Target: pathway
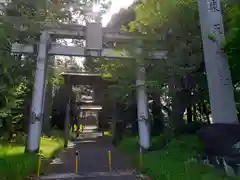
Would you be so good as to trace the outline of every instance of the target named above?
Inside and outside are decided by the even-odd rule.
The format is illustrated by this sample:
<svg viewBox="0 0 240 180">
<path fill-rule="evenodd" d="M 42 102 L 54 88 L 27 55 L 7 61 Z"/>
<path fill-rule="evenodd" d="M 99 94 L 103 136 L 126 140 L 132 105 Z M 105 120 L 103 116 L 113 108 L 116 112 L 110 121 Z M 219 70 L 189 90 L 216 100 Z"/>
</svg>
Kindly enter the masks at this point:
<svg viewBox="0 0 240 180">
<path fill-rule="evenodd" d="M 82 133 L 77 141 L 71 143 L 66 151 L 61 154 L 58 158 L 54 159 L 47 169 L 44 175 L 40 177 L 40 180 L 61 180 L 59 179 L 68 180 L 72 179 L 81 180 L 123 180 L 137 180 L 141 179 L 137 175 L 134 169 L 126 158 L 119 154 L 111 143 L 111 137 L 102 136 L 102 133 L 96 132 L 86 128 L 86 130 Z M 79 151 L 80 156 L 79 161 L 79 172 L 77 175 L 75 172 L 75 151 Z M 109 172 L 108 157 L 108 152 L 110 149 L 112 156 L 112 173 Z"/>
</svg>

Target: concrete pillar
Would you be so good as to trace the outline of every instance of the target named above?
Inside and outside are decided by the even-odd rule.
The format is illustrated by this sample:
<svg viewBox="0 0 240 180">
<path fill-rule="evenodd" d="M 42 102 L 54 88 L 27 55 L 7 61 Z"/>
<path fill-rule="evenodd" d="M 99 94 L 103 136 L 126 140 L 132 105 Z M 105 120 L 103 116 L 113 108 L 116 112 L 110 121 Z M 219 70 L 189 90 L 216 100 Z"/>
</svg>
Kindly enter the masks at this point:
<svg viewBox="0 0 240 180">
<path fill-rule="evenodd" d="M 45 83 L 46 71 L 47 57 L 48 45 L 50 37 L 48 33 L 47 32 L 43 32 L 40 37 L 40 43 L 38 48 L 38 52 L 36 69 L 35 80 L 33 89 L 33 93 L 31 111 L 30 121 L 29 128 L 27 143 L 26 151 L 31 152 L 38 152 L 40 143 L 41 130 L 42 122 L 43 110 L 43 106 L 45 90 Z"/>
<path fill-rule="evenodd" d="M 142 58 L 142 50 L 140 46 L 141 46 L 141 43 L 139 41 L 137 51 L 136 50 L 137 59 L 137 71 L 136 75 L 137 97 L 137 108 L 138 118 L 139 134 L 140 142 L 139 142 L 141 147 L 146 150 L 150 148 L 150 125 L 148 115 L 148 101 L 146 89 L 145 85 L 146 71 L 145 73 L 144 61 Z"/>
<path fill-rule="evenodd" d="M 202 37 L 204 52 L 204 57 L 208 83 L 209 92 L 211 108 L 211 111 L 214 123 L 238 123 L 238 120 L 236 106 L 234 98 L 232 82 L 227 57 L 223 53 L 221 49 L 222 43 L 224 40 L 224 30 L 221 9 L 220 0 L 198 0 Z"/>
</svg>

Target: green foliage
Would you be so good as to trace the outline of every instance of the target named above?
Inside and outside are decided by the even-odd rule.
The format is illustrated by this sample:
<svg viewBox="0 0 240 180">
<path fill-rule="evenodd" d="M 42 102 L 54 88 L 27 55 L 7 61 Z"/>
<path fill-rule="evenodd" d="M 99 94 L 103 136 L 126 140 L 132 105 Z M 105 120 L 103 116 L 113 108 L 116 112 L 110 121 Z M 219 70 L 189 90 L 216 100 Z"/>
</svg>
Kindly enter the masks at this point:
<svg viewBox="0 0 240 180">
<path fill-rule="evenodd" d="M 0 175 L 2 179 L 13 180 L 21 180 L 25 178 L 31 174 L 36 173 L 37 163 L 37 156 L 33 154 L 28 154 L 24 153 L 24 144 L 21 144 L 21 142 L 7 143 L 5 141 L 1 141 L 0 152 L 0 156 L 1 160 L 0 163 Z M 41 140 L 41 148 L 40 150 L 44 158 L 48 159 L 54 156 L 57 151 L 63 147 L 63 140 L 59 137 L 55 138 L 51 137 L 52 138 L 43 137 Z M 45 161 L 43 165 L 42 163 L 42 171 L 44 168 Z"/>
<path fill-rule="evenodd" d="M 0 33 L 1 42 L 0 46 L 1 46 L 5 47 L 0 49 L 0 54 L 1 58 L 0 65 L 0 70 L 2 73 L 0 77 L 0 99 L 1 97 L 0 104 L 0 116 L 7 116 L 11 113 L 11 109 L 15 108 L 19 108 L 19 107 L 22 103 L 25 96 L 30 92 L 31 92 L 29 88 L 28 88 L 32 83 L 32 75 L 35 67 L 32 60 L 28 57 L 24 58 L 26 59 L 22 59 L 22 57 L 18 56 L 11 56 L 10 48 L 6 50 L 6 45 L 7 47 L 11 45 L 9 41 L 8 34 L 4 31 L 1 35 Z"/>
<path fill-rule="evenodd" d="M 133 60 L 122 60 L 108 61 L 107 59 L 105 60 L 101 60 L 97 63 L 99 63 L 98 68 L 99 66 L 98 71 L 102 73 L 103 75 L 104 76 L 111 77 L 111 79 L 119 81 L 118 82 L 118 84 L 111 87 L 110 88 L 110 94 L 117 98 L 121 97 L 122 99 L 126 94 L 130 95 L 133 90 L 132 85 L 136 84 L 135 83 L 135 61 Z"/>
<path fill-rule="evenodd" d="M 223 180 L 228 180 L 233 179 L 228 177 L 222 172 L 218 170 L 213 169 L 210 167 L 200 163 L 192 158 L 202 149 L 201 144 L 198 140 L 196 136 L 188 136 L 182 136 L 171 140 L 166 147 L 166 148 L 144 154 L 143 159 L 143 172 L 150 177 L 155 180 L 190 180 L 194 179 L 199 180 L 210 180 L 214 179 Z M 138 142 L 136 137 L 125 137 L 122 142 L 119 146 L 119 150 L 131 156 L 135 163 L 139 154 L 137 146 Z M 153 141 L 161 142 L 162 137 L 165 141 L 165 136 L 153 137 Z"/>
<path fill-rule="evenodd" d="M 226 40 L 224 48 L 225 53 L 227 54 L 231 70 L 232 78 L 233 83 L 235 88 L 235 96 L 237 103 L 237 108 L 239 112 L 240 107 L 239 105 L 240 93 L 239 89 L 240 85 L 240 77 L 239 73 L 240 63 L 239 58 L 240 60 L 240 49 L 239 45 L 240 39 L 240 4 L 233 1 L 228 1 L 229 4 L 226 9 L 225 14 L 225 22 L 227 31 L 226 36 Z"/>
<path fill-rule="evenodd" d="M 208 37 L 210 40 L 215 41 L 216 41 L 216 37 L 215 34 L 209 34 Z"/>
<path fill-rule="evenodd" d="M 232 73 L 234 83 L 239 83 L 240 79 L 239 78 L 239 71 L 240 63 L 239 65 L 240 51 L 239 43 L 240 41 L 240 5 L 238 4 L 230 6 L 227 10 L 228 16 L 227 20 L 229 21 L 227 23 L 228 27 L 227 38 L 224 49 L 227 54 L 228 55 Z"/>
<path fill-rule="evenodd" d="M 198 18 L 199 20 L 197 1 L 183 0 L 179 1 L 175 0 L 166 1 L 150 0 L 143 3 L 137 6 L 136 11 L 136 20 L 132 22 L 133 25 L 139 32 L 151 34 L 153 33 L 157 35 L 161 34 L 165 37 L 165 41 L 163 41 L 165 49 L 168 51 L 168 59 L 165 65 L 161 67 L 171 71 L 166 72 L 170 77 L 173 76 L 180 75 L 181 76 L 191 72 L 199 68 L 199 65 L 202 61 L 202 52 L 200 51 L 201 43 L 201 35 L 200 30 L 198 24 Z"/>
</svg>

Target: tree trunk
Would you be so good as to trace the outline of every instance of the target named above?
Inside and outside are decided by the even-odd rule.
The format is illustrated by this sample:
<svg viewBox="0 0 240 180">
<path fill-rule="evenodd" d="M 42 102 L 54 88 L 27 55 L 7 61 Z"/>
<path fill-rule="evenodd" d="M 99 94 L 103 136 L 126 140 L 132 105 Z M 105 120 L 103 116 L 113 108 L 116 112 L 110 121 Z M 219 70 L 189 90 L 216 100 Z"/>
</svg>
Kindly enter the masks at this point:
<svg viewBox="0 0 240 180">
<path fill-rule="evenodd" d="M 204 122 L 204 119 L 202 107 L 202 103 L 198 103 L 197 106 L 199 111 L 200 117 L 200 121 L 203 122 Z"/>
<path fill-rule="evenodd" d="M 46 97 L 44 103 L 46 105 L 44 105 L 43 124 L 43 133 L 48 136 L 52 135 L 51 134 L 51 130 L 50 115 L 52 107 L 52 87 L 53 87 L 52 83 L 48 83 L 50 84 L 47 84 Z"/>
<path fill-rule="evenodd" d="M 112 121 L 111 127 L 112 125 L 111 130 L 112 128 L 112 143 L 115 147 L 117 144 L 117 137 L 118 139 L 117 130 L 117 116 L 116 107 L 116 103 L 114 103 L 114 111 Z"/>
<path fill-rule="evenodd" d="M 11 141 L 13 136 L 13 132 L 12 119 L 7 119 L 6 123 L 6 127 L 8 135 L 8 141 Z"/>
<path fill-rule="evenodd" d="M 152 95 L 153 99 L 152 108 L 151 106 L 153 118 L 154 119 L 150 122 L 152 122 L 151 126 L 152 132 L 151 130 L 152 135 L 158 135 L 164 131 L 164 117 L 162 111 L 162 105 L 160 101 L 160 95 L 159 93 L 155 93 L 153 94 Z"/>
<path fill-rule="evenodd" d="M 32 97 L 32 95 L 30 94 L 25 98 L 24 103 L 24 120 L 22 122 L 23 131 L 26 133 L 28 133 L 29 124 L 30 112 Z"/>
<path fill-rule="evenodd" d="M 64 85 L 66 89 L 66 91 L 65 91 L 68 97 L 67 101 L 65 117 L 64 132 L 64 148 L 67 148 L 68 146 L 69 135 L 69 131 L 71 119 L 71 113 L 70 111 L 72 99 L 72 86 L 70 82 L 70 81 L 69 77 L 68 80 L 67 78 Z"/>
<path fill-rule="evenodd" d="M 193 121 L 195 121 L 196 123 L 197 119 L 197 109 L 195 103 L 193 106 Z"/>
<path fill-rule="evenodd" d="M 183 118 L 184 112 L 187 107 L 189 103 L 189 95 L 190 93 L 186 91 L 182 91 L 180 92 L 176 92 L 172 99 L 172 111 L 170 115 L 170 119 L 171 129 L 172 127 L 175 132 L 181 132 L 184 125 L 185 124 Z"/>
<path fill-rule="evenodd" d="M 189 123 L 193 122 L 193 117 L 192 110 L 192 106 L 191 103 L 187 109 L 187 122 Z"/>
<path fill-rule="evenodd" d="M 48 85 L 47 83 L 46 88 L 44 106 L 43 123 L 43 133 L 50 137 L 51 134 L 51 122 L 50 115 L 52 111 L 53 101 L 53 85 L 51 81 L 52 77 L 53 77 L 54 71 L 52 67 L 54 66 L 54 57 L 49 57 L 49 59 L 48 64 L 50 65 L 47 70 L 47 75 Z"/>
<path fill-rule="evenodd" d="M 4 133 L 7 132 L 8 128 L 7 130 L 7 118 L 5 117 L 3 117 L 2 120 L 3 131 Z"/>
<path fill-rule="evenodd" d="M 77 125 L 76 130 L 76 138 L 80 137 L 79 136 L 80 130 L 80 115 L 79 111 L 77 111 L 76 120 L 76 127 Z"/>
<path fill-rule="evenodd" d="M 69 100 L 67 105 L 66 108 L 65 122 L 64 133 L 64 148 L 67 148 L 68 147 L 69 133 L 69 129 L 70 115 L 70 100 Z"/>
<path fill-rule="evenodd" d="M 210 120 L 209 114 L 210 116 L 210 114 L 207 109 L 207 104 L 205 103 L 202 104 L 203 108 L 203 112 L 206 117 L 207 123 L 211 123 Z"/>
<path fill-rule="evenodd" d="M 185 109 L 188 107 L 191 102 L 192 99 L 191 92 L 189 89 L 184 88 L 184 83 L 182 83 L 182 81 L 181 77 L 172 77 L 172 79 L 170 81 L 169 86 L 170 90 L 169 91 L 172 98 L 172 110 L 170 114 L 170 128 L 174 130 L 176 132 L 181 132 L 185 123 L 184 122 L 183 117 Z"/>
</svg>

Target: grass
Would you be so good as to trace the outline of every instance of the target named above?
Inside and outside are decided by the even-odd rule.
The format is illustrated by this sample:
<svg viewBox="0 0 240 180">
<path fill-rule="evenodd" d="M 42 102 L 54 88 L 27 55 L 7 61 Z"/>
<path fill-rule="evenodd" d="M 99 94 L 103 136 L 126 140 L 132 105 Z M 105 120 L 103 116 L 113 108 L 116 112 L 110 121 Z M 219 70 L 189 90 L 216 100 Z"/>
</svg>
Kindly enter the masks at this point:
<svg viewBox="0 0 240 180">
<path fill-rule="evenodd" d="M 1 179 L 6 180 L 21 180 L 35 173 L 37 168 L 37 156 L 33 154 L 28 153 L 24 153 L 24 145 L 22 145 L 18 143 L 7 143 L 3 141 L 2 140 L 0 147 L 0 175 Z M 55 155 L 63 146 L 63 140 L 59 137 L 54 137 L 56 138 L 50 137 L 51 138 L 46 137 L 42 137 L 41 140 L 41 144 L 40 151 L 44 159 L 49 159 Z M 43 166 L 45 167 L 43 163 L 42 168 Z"/>
<path fill-rule="evenodd" d="M 147 153 L 143 155 L 143 173 L 149 176 L 154 180 L 201 180 L 231 180 L 234 178 L 227 177 L 224 172 L 210 167 L 206 165 L 200 163 L 193 159 L 193 157 L 201 148 L 200 143 L 196 136 L 185 135 L 171 141 L 165 148 Z M 122 142 L 119 146 L 119 150 L 131 156 L 134 161 L 137 165 L 139 157 L 138 148 L 138 141 L 136 137 L 125 137 Z M 161 136 L 152 139 L 154 145 L 161 143 L 162 139 Z"/>
</svg>

